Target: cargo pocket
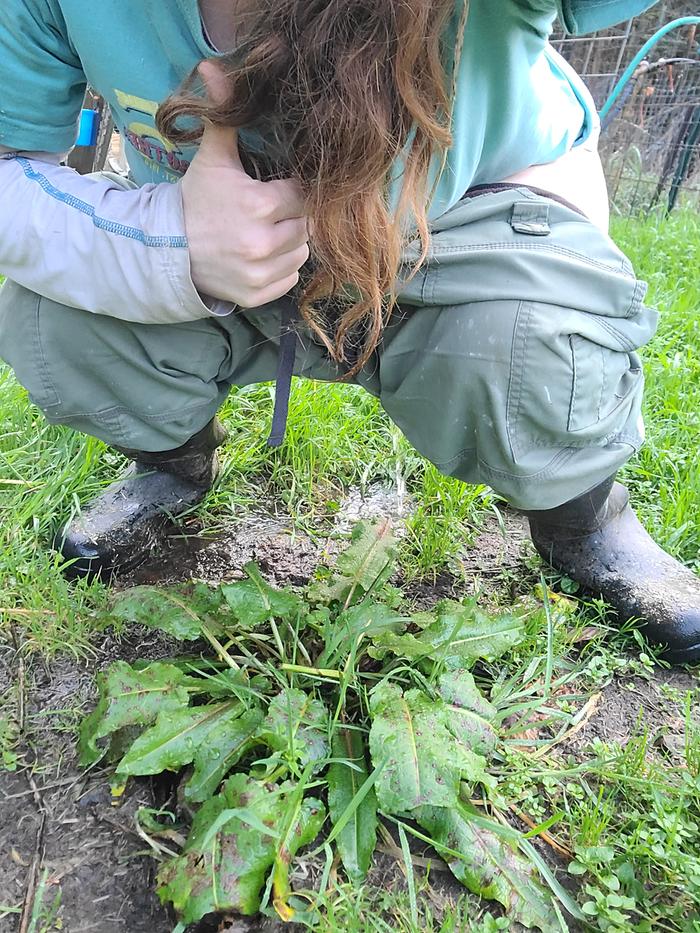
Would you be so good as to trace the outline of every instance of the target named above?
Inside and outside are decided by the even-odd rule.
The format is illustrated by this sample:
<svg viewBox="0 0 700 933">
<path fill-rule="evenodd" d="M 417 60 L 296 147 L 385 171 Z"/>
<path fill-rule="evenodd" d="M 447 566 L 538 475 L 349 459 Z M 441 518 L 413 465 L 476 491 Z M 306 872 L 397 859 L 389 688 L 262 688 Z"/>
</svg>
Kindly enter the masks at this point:
<svg viewBox="0 0 700 933">
<path fill-rule="evenodd" d="M 571 401 L 568 418 L 568 430 L 573 433 L 584 431 L 610 418 L 638 388 L 643 379 L 642 365 L 638 354 L 609 348 L 577 334 L 572 334 L 569 339 L 572 364 L 572 380 Z"/>
<path fill-rule="evenodd" d="M 630 322 L 548 304 L 522 302 L 515 322 L 507 409 L 507 432 L 514 461 L 521 462 L 536 451 L 604 446 L 614 440 L 635 438 L 639 432 L 636 426 L 644 381 L 641 362 L 633 348 L 637 330 L 642 330 L 637 316 Z M 649 315 L 649 330 L 653 332 L 655 313 L 641 308 L 638 315 Z M 629 324 L 630 334 L 624 333 Z"/>
</svg>

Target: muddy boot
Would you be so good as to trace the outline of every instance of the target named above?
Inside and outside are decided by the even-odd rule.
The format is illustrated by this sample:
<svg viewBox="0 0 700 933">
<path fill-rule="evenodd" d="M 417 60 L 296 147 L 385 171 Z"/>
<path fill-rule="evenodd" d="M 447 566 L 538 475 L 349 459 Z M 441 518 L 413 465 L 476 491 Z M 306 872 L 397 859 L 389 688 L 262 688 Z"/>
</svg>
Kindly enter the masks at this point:
<svg viewBox="0 0 700 933">
<path fill-rule="evenodd" d="M 54 546 L 66 560 L 72 561 L 65 574 L 70 577 L 97 576 L 108 578 L 112 572 L 130 570 L 145 560 L 172 518 L 180 515 L 200 502 L 213 484 L 218 470 L 217 448 L 226 436 L 217 420 L 213 419 L 209 424 L 178 449 L 161 452 L 146 452 L 115 448 L 133 461 L 124 475 L 91 503 L 56 536 Z"/>
<path fill-rule="evenodd" d="M 612 478 L 583 496 L 552 510 L 527 512 L 533 542 L 540 555 L 554 567 L 580 584 L 586 592 L 602 597 L 616 612 L 620 623 L 634 618 L 644 621 L 643 633 L 651 642 L 666 646 L 665 656 L 675 663 L 690 663 L 700 659 L 700 579 L 659 547 L 644 529 L 630 506 L 627 489 Z"/>
</svg>

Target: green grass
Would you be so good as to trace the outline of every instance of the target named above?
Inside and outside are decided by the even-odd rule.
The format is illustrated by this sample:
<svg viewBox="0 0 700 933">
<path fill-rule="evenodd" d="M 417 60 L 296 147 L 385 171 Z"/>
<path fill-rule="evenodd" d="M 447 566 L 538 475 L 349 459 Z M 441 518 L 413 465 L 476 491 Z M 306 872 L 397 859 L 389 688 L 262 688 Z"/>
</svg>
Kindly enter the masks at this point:
<svg viewBox="0 0 700 933">
<path fill-rule="evenodd" d="M 221 414 L 231 435 L 224 451 L 224 477 L 200 514 L 212 530 L 263 502 L 290 513 L 296 524 L 311 531 L 327 526 L 345 489 L 352 484 L 366 487 L 374 482 L 406 484 L 417 506 L 409 522 L 402 564 L 407 575 L 432 576 L 450 563 L 493 503 L 486 487 L 467 487 L 443 476 L 416 454 L 374 400 L 356 387 L 295 382 L 287 442 L 278 453 L 264 446 L 273 404 L 270 386 L 252 386 L 232 392 Z M 98 585 L 67 586 L 47 545 L 60 520 L 116 475 L 123 461 L 98 441 L 46 424 L 6 368 L 0 371 L 0 630 L 12 623 L 21 630 L 25 644 L 49 654 L 54 650 L 87 651 L 92 623 L 91 611 L 100 605 L 104 590 Z M 616 220 L 614 234 L 650 287 L 649 302 L 662 308 L 661 330 L 645 352 L 648 385 L 646 401 L 648 443 L 626 472 L 646 523 L 661 543 L 692 566 L 700 563 L 700 459 L 696 456 L 700 411 L 700 235 L 700 219 L 692 212 L 678 212 L 669 219 Z"/>
<path fill-rule="evenodd" d="M 626 471 L 649 529 L 661 544 L 692 566 L 700 567 L 700 459 L 697 452 L 700 433 L 700 245 L 700 215 L 689 211 L 676 213 L 668 221 L 654 216 L 645 221 L 616 221 L 613 232 L 618 242 L 635 264 L 639 276 L 649 283 L 648 303 L 658 307 L 661 313 L 659 332 L 644 352 L 647 384 L 645 407 L 648 442 Z"/>
</svg>

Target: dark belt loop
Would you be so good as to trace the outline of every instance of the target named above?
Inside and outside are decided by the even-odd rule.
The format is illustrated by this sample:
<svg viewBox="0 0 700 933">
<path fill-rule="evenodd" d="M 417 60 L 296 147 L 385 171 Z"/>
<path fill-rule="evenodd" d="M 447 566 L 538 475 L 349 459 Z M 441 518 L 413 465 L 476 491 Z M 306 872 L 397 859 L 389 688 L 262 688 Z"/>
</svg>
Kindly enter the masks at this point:
<svg viewBox="0 0 700 933">
<path fill-rule="evenodd" d="M 267 440 L 267 445 L 273 448 L 281 447 L 285 436 L 291 388 L 291 382 L 295 363 L 297 340 L 296 322 L 297 312 L 295 299 L 284 298 L 282 307 L 280 327 L 280 334 L 274 408 L 270 434 Z"/>
</svg>

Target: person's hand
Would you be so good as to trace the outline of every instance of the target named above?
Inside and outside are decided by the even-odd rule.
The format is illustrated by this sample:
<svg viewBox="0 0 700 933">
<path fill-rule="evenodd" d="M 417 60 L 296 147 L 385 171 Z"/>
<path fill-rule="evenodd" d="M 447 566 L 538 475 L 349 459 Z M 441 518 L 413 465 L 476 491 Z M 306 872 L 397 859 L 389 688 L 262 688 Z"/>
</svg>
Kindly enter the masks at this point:
<svg viewBox="0 0 700 933">
<path fill-rule="evenodd" d="M 307 220 L 304 215 L 304 198 L 299 184 L 295 180 L 257 181 L 245 173 L 238 150 L 237 130 L 207 125 L 197 155 L 180 183 L 181 187 L 193 282 L 199 291 L 211 297 L 232 302 L 243 307 L 255 307 L 274 300 L 287 293 L 299 281 L 299 270 L 309 257 Z M 216 64 L 204 61 L 198 68 L 212 100 L 221 100 L 226 94 L 226 80 Z"/>
</svg>

